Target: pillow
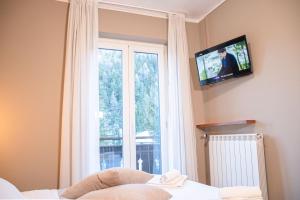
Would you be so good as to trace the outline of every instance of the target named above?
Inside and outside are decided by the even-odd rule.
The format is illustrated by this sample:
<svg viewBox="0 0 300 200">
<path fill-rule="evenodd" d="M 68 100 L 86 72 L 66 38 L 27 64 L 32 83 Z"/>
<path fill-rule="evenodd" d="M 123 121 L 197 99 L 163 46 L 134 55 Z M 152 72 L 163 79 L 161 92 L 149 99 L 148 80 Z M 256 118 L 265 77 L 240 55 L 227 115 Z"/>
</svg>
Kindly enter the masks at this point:
<svg viewBox="0 0 300 200">
<path fill-rule="evenodd" d="M 85 199 L 106 200 L 166 200 L 171 199 L 172 195 L 166 191 L 157 187 L 143 184 L 128 184 L 124 185 L 121 185 L 109 188 L 102 190 L 94 191 L 86 194 L 79 198 L 80 199 Z"/>
<path fill-rule="evenodd" d="M 135 170 L 127 168 L 113 168 L 118 172 L 119 176 L 119 185 L 124 184 L 130 184 L 141 183 L 145 183 L 147 182 L 154 177 L 154 175 L 147 173 L 143 171 Z"/>
<path fill-rule="evenodd" d="M 1 178 L 0 179 L 0 199 L 22 199 L 24 198 L 21 193 L 14 185 L 7 181 Z"/>
<path fill-rule="evenodd" d="M 61 196 L 65 198 L 69 198 L 72 199 L 77 198 L 87 193 L 92 191 L 97 190 L 108 188 L 114 186 L 125 184 L 138 183 L 145 183 L 153 177 L 151 174 L 141 171 L 123 168 L 112 168 L 90 176 L 84 179 L 80 182 L 68 188 L 63 192 Z"/>
<path fill-rule="evenodd" d="M 106 170 L 99 173 L 89 176 L 78 183 L 68 188 L 63 192 L 61 196 L 65 198 L 74 199 L 75 199 L 91 191 L 108 188 L 114 186 L 119 185 L 119 179 L 118 172 L 114 170 Z"/>
</svg>

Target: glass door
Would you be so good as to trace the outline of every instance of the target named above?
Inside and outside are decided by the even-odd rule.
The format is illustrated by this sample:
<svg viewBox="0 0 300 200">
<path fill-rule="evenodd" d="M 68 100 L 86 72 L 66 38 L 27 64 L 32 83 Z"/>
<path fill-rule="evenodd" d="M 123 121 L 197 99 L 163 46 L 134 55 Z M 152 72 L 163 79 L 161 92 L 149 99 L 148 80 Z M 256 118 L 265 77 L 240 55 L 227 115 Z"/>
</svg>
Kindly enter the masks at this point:
<svg viewBox="0 0 300 200">
<path fill-rule="evenodd" d="M 156 174 L 161 174 L 166 166 L 164 161 L 167 157 L 162 152 L 167 147 L 163 144 L 166 131 L 165 102 L 164 96 L 165 92 L 164 63 L 164 49 L 162 45 L 145 45 L 140 43 L 110 40 L 102 40 L 99 46 L 98 52 L 99 64 L 99 100 L 100 104 L 99 109 L 100 133 L 100 162 L 101 170 L 113 167 L 128 167 Z"/>
</svg>

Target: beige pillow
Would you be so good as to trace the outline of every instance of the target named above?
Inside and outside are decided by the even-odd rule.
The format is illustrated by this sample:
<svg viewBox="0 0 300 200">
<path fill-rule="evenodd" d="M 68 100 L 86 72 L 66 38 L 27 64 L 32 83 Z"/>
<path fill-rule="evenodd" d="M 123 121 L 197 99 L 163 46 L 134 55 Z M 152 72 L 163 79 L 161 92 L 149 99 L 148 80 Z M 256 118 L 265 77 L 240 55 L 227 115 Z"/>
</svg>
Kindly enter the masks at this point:
<svg viewBox="0 0 300 200">
<path fill-rule="evenodd" d="M 166 191 L 157 187 L 144 184 L 128 184 L 124 185 L 121 185 L 109 188 L 102 190 L 94 191 L 86 194 L 79 198 L 80 199 L 84 199 L 105 200 L 166 200 L 171 199 L 172 195 Z"/>
<path fill-rule="evenodd" d="M 116 170 L 118 172 L 120 181 L 120 185 L 125 184 L 146 183 L 151 179 L 152 179 L 154 175 L 142 171 L 136 170 L 135 170 L 127 168 L 114 168 L 114 170 Z"/>
<path fill-rule="evenodd" d="M 78 198 L 83 195 L 89 192 L 96 190 L 108 188 L 114 186 L 119 185 L 119 175 L 117 171 L 115 170 L 105 170 L 101 172 L 90 176 L 89 176 L 78 183 L 68 188 L 63 192 L 61 196 L 65 198 L 74 199 Z"/>
<path fill-rule="evenodd" d="M 141 171 L 123 168 L 112 168 L 90 176 L 84 179 L 80 182 L 68 188 L 63 192 L 61 196 L 65 198 L 73 199 L 78 198 L 83 195 L 87 193 L 92 191 L 97 190 L 108 188 L 114 186 L 125 184 L 138 183 L 145 183 L 153 177 L 151 174 Z"/>
</svg>

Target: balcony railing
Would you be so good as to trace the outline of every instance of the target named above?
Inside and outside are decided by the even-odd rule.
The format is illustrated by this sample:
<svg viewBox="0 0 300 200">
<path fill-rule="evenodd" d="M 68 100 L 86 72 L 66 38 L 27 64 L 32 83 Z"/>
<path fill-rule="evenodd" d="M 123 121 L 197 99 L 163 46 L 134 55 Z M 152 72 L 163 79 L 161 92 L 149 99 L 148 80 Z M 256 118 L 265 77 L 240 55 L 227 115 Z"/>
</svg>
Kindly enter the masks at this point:
<svg viewBox="0 0 300 200">
<path fill-rule="evenodd" d="M 149 173 L 156 174 L 161 174 L 161 147 L 160 140 L 156 141 L 154 140 L 154 136 L 136 136 L 136 169 L 144 171 Z M 102 170 L 107 169 L 113 167 L 123 167 L 123 150 L 122 141 L 123 141 L 121 137 L 100 137 L 100 143 L 104 143 L 100 147 L 100 165 Z M 111 144 L 104 144 L 109 143 Z"/>
</svg>

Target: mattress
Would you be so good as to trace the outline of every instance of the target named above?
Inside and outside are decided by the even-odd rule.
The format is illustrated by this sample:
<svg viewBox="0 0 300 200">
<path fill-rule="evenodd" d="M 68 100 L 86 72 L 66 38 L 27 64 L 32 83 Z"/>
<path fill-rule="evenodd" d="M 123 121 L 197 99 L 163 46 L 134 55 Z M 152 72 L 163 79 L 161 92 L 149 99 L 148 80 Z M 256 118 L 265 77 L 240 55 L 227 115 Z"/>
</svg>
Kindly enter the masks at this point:
<svg viewBox="0 0 300 200">
<path fill-rule="evenodd" d="M 191 181 L 186 181 L 183 187 L 173 188 L 162 188 L 172 194 L 172 196 L 171 200 L 199 200 L 201 197 L 201 200 L 218 200 L 220 199 L 219 194 L 219 189 L 217 188 L 206 185 Z M 53 189 L 54 190 L 37 190 L 22 192 L 25 198 L 30 199 L 59 199 L 59 195 L 62 191 Z"/>
</svg>

